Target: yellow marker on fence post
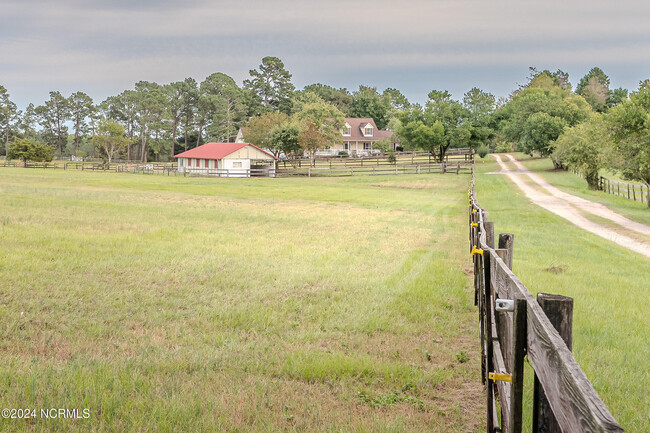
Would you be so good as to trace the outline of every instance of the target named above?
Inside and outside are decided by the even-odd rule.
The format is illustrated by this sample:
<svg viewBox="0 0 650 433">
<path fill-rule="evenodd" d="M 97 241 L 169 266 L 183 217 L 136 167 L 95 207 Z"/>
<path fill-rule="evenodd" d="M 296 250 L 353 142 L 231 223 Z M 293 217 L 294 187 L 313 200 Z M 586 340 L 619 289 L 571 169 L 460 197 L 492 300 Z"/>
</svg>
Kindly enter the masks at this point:
<svg viewBox="0 0 650 433">
<path fill-rule="evenodd" d="M 483 255 L 483 250 L 478 248 L 475 246 L 474 245 L 470 254 L 470 256 L 474 257 L 473 256 L 474 254 L 478 254 Z"/>
<path fill-rule="evenodd" d="M 510 383 L 512 383 L 512 375 L 505 373 L 496 373 L 493 372 L 489 373 L 489 379 L 493 381 L 502 381 Z"/>
<path fill-rule="evenodd" d="M 478 223 L 473 223 L 472 222 L 471 227 L 478 227 Z"/>
</svg>

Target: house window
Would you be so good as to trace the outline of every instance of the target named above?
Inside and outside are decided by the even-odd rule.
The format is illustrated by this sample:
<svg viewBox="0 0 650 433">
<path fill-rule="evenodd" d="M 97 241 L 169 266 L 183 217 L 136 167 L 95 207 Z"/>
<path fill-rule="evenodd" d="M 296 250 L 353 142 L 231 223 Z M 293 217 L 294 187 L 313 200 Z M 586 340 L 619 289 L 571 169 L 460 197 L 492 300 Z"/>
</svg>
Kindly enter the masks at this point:
<svg viewBox="0 0 650 433">
<path fill-rule="evenodd" d="M 345 127 L 342 132 L 342 133 L 344 136 L 348 136 L 351 135 L 351 128 L 349 127 Z"/>
<path fill-rule="evenodd" d="M 349 150 L 349 144 L 350 143 L 346 142 L 344 144 L 344 150 Z"/>
<path fill-rule="evenodd" d="M 372 136 L 373 134 L 373 128 L 371 126 L 367 126 L 365 129 L 365 135 L 368 136 Z"/>
<path fill-rule="evenodd" d="M 365 143 L 364 144 L 364 150 L 371 150 L 371 143 L 367 142 Z"/>
<path fill-rule="evenodd" d="M 233 162 L 233 168 L 242 168 L 242 162 Z"/>
</svg>

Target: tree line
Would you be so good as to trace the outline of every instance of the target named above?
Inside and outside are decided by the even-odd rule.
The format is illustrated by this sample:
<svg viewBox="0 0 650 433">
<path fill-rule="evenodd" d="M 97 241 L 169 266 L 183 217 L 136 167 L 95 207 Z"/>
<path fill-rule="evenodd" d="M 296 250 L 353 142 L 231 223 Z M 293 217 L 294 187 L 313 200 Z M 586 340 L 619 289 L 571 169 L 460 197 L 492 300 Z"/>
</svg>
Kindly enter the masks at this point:
<svg viewBox="0 0 650 433">
<path fill-rule="evenodd" d="M 396 89 L 386 89 L 381 95 L 374 87 L 361 86 L 355 93 L 322 84 L 312 84 L 301 90 L 296 90 L 282 61 L 275 57 L 265 57 L 257 69 L 249 71 L 249 76 L 240 88 L 228 74 L 213 73 L 200 83 L 192 78 L 166 84 L 144 81 L 137 82 L 133 89 L 126 90 L 99 103 L 83 92 L 76 92 L 67 97 L 56 91 L 50 92 L 48 100 L 36 107 L 32 102 L 22 112 L 11 100 L 6 88 L 0 85 L 0 119 L 5 145 L 3 154 L 8 155 L 11 141 L 26 140 L 51 148 L 57 156 L 101 156 L 110 158 L 118 155 L 129 160 L 170 160 L 175 153 L 195 147 L 210 141 L 230 142 L 234 140 L 240 128 L 255 124 L 260 116 L 269 115 L 274 121 L 301 118 L 300 132 L 304 131 L 305 143 L 309 128 L 307 121 L 319 132 L 318 143 L 327 145 L 326 139 L 336 137 L 331 131 L 342 126 L 340 120 L 345 116 L 374 118 L 379 128 L 385 128 L 392 112 L 408 103 L 407 99 Z M 121 134 L 115 125 L 122 126 L 125 146 L 109 147 L 97 145 Z M 332 115 L 330 122 L 317 116 L 324 114 Z M 303 110 L 312 114 L 308 118 L 298 112 Z M 296 128 L 287 128 L 291 137 Z"/>
<path fill-rule="evenodd" d="M 241 87 L 227 74 L 213 73 L 200 83 L 192 78 L 167 84 L 144 81 L 97 104 L 84 92 L 75 92 L 67 98 L 54 90 L 42 106 L 29 105 L 24 111 L 18 110 L 4 87 L 0 86 L 0 123 L 5 143 L 4 153 L 10 157 L 10 142 L 20 142 L 23 147 L 45 146 L 40 151 L 32 150 L 33 155 L 88 156 L 145 161 L 169 161 L 173 155 L 211 141 L 232 142 L 242 127 L 246 141 L 288 157 L 314 153 L 342 140 L 341 131 L 345 117 L 372 117 L 378 128 L 394 131 L 393 138 L 373 144 L 379 149 L 426 150 L 442 161 L 448 148 L 468 146 L 483 150 L 537 152 L 543 156 L 550 156 L 557 168 L 572 167 L 584 174 L 593 188 L 598 169 L 607 167 L 620 171 L 625 177 L 648 183 L 649 135 L 647 81 L 641 82 L 640 89 L 629 96 L 625 88 L 610 89 L 610 79 L 600 68 L 594 67 L 573 87 L 566 72 L 531 69 L 527 81 L 506 97 L 499 98 L 476 87 L 471 89 L 456 101 L 447 90 L 431 90 L 424 104 L 412 103 L 396 88 L 388 88 L 381 92 L 374 87 L 361 85 L 355 92 L 315 82 L 296 91 L 290 73 L 278 57 L 265 57 L 257 69 L 250 70 Z"/>
</svg>

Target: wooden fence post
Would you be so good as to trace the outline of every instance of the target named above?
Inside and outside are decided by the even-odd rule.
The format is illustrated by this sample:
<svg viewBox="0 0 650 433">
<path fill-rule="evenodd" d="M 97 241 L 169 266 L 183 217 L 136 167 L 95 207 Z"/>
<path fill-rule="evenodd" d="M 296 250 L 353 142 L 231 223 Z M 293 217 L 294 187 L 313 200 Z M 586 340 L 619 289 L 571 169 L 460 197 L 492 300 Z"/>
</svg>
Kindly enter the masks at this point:
<svg viewBox="0 0 650 433">
<path fill-rule="evenodd" d="M 482 367 L 482 373 L 483 381 L 486 386 L 485 388 L 487 400 L 486 412 L 487 432 L 493 432 L 495 424 L 499 422 L 495 415 L 496 409 L 494 398 L 494 382 L 490 380 L 486 377 L 489 373 L 495 371 L 493 357 L 493 340 L 492 325 L 493 321 L 492 314 L 491 266 L 491 255 L 484 253 L 483 259 L 484 269 L 484 284 L 482 296 L 483 300 L 482 310 L 483 316 L 483 335 L 485 342 L 481 341 L 482 347 L 485 343 L 485 358 Z M 491 230 L 493 239 L 493 223 L 484 223 L 490 224 L 490 228 L 486 227 L 488 236 Z"/>
<path fill-rule="evenodd" d="M 486 233 L 486 240 L 487 244 L 490 248 L 494 248 L 494 222 L 484 221 L 484 225 Z"/>
<path fill-rule="evenodd" d="M 514 238 L 514 234 L 502 233 L 499 236 L 497 253 L 504 261 L 510 270 L 512 270 L 513 258 Z"/>
<path fill-rule="evenodd" d="M 527 303 L 525 299 L 520 299 L 515 299 L 515 309 L 513 315 L 512 346 L 512 369 L 511 373 L 512 377 L 511 399 L 510 410 L 510 433 L 522 433 L 523 393 L 524 359 L 526 352 L 527 330 Z"/>
<path fill-rule="evenodd" d="M 537 301 L 548 318 L 550 322 L 558 332 L 571 352 L 572 348 L 572 327 L 573 299 L 565 296 L 540 293 L 537 296 Z M 548 402 L 536 374 L 534 380 L 533 403 L 533 433 L 562 433 Z"/>
</svg>

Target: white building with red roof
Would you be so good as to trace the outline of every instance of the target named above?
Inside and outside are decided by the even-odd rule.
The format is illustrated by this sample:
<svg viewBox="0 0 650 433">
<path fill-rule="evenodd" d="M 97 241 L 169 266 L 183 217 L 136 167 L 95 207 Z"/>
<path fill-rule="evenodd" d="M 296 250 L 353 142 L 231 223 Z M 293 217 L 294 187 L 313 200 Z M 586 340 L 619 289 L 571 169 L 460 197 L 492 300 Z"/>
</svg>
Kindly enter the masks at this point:
<svg viewBox="0 0 650 433">
<path fill-rule="evenodd" d="M 178 161 L 178 169 L 179 173 L 199 174 L 226 177 L 275 176 L 275 162 L 278 158 L 266 151 L 250 143 L 207 143 L 174 156 Z"/>
</svg>

